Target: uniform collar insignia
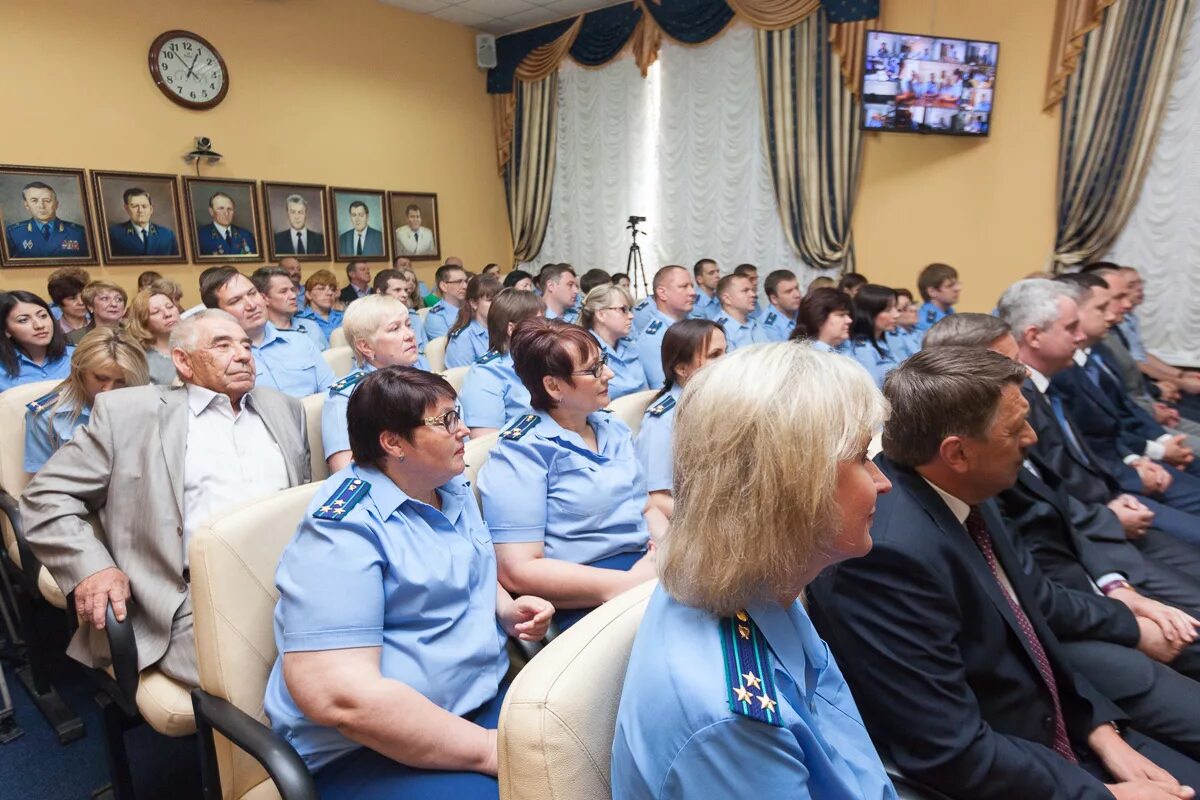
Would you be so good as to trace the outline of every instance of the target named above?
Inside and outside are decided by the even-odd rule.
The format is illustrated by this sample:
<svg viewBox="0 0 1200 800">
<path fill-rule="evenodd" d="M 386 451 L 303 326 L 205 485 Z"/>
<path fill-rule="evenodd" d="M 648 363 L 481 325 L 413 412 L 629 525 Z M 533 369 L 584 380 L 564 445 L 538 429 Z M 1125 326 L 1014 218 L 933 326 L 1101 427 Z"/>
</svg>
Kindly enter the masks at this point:
<svg viewBox="0 0 1200 800">
<path fill-rule="evenodd" d="M 725 663 L 727 699 L 732 713 L 770 725 L 782 727 L 783 723 L 778 705 L 779 701 L 773 677 L 773 657 L 765 638 L 748 614 L 740 609 L 734 616 L 719 619 L 720 636 Z"/>
</svg>

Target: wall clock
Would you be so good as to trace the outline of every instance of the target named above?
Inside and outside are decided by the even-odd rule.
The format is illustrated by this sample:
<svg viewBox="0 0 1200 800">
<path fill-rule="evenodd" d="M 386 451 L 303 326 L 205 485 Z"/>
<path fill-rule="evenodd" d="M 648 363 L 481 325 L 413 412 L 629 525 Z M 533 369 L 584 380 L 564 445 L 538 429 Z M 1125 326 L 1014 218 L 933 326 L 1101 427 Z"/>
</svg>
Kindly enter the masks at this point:
<svg viewBox="0 0 1200 800">
<path fill-rule="evenodd" d="M 214 47 L 205 39 L 189 31 L 173 30 L 162 34 L 155 39 L 149 50 L 149 69 L 156 85 L 169 99 L 186 108 L 201 110 L 213 108 L 223 100 L 228 90 L 229 76 L 224 60 Z"/>
</svg>

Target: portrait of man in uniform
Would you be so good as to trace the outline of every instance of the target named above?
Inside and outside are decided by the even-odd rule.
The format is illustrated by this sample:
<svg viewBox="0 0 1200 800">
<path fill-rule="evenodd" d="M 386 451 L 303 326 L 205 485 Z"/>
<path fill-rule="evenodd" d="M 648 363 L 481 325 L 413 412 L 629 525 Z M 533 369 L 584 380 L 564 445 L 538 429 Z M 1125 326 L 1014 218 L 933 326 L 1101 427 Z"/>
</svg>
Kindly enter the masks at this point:
<svg viewBox="0 0 1200 800">
<path fill-rule="evenodd" d="M 176 177 L 172 175 L 93 171 L 92 176 L 97 212 L 100 223 L 102 251 L 106 264 L 181 263 L 185 260 L 179 233 L 182 223 Z"/>
<path fill-rule="evenodd" d="M 75 170 L 27 167 L 0 167 L 0 222 L 4 229 L 2 261 L 5 265 L 25 265 L 58 264 L 65 261 L 86 264 L 96 263 L 94 245 L 88 211 L 86 189 L 83 170 Z"/>
<path fill-rule="evenodd" d="M 342 261 L 360 260 L 373 261 L 383 261 L 388 259 L 388 245 L 383 232 L 388 226 L 383 192 L 363 189 L 331 188 L 332 199 L 338 236 L 336 241 L 335 260 Z"/>
<path fill-rule="evenodd" d="M 440 258 L 440 239 L 438 232 L 437 194 L 428 193 L 399 192 L 388 192 L 388 203 L 394 225 L 395 255 L 423 259 Z"/>
<path fill-rule="evenodd" d="M 185 195 L 188 201 L 188 213 L 193 244 L 194 261 L 260 261 L 264 258 L 257 239 L 259 213 L 254 181 L 219 180 L 185 177 Z"/>
<path fill-rule="evenodd" d="M 327 204 L 325 187 L 317 185 L 273 183 L 263 182 L 263 193 L 269 240 L 269 258 L 274 261 L 286 256 L 291 256 L 301 260 L 328 260 L 330 256 L 326 235 Z"/>
</svg>

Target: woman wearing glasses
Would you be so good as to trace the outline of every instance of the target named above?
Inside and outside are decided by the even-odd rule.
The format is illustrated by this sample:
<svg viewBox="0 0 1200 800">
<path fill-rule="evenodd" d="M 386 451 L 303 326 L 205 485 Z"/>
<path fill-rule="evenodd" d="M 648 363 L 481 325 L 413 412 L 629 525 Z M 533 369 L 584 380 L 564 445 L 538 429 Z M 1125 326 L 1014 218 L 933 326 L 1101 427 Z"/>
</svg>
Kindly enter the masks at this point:
<svg viewBox="0 0 1200 800">
<path fill-rule="evenodd" d="M 589 291 L 583 303 L 580 318 L 580 325 L 591 332 L 596 339 L 613 375 L 608 387 L 611 399 L 647 389 L 647 383 L 636 346 L 630 335 L 633 323 L 633 300 L 627 291 L 611 283 L 606 283 Z"/>
<path fill-rule="evenodd" d="M 568 627 L 597 605 L 656 575 L 651 535 L 665 532 L 666 517 L 651 508 L 628 426 L 603 410 L 609 403 L 608 384 L 612 377 L 595 338 L 581 328 L 557 321 L 530 319 L 517 325 L 510 340 L 514 369 L 528 390 L 533 411 L 517 418 L 503 430 L 477 480 L 484 514 L 493 536 L 502 585 L 511 591 L 543 596 L 561 610 L 555 618 L 560 628 Z"/>
<path fill-rule="evenodd" d="M 492 542 L 462 469 L 467 429 L 459 419 L 454 391 L 442 377 L 406 367 L 389 367 L 366 376 L 349 400 L 348 423 L 353 462 L 323 483 L 282 557 L 275 577 L 280 596 L 274 619 L 278 652 L 263 702 L 274 729 L 294 746 L 313 773 L 321 798 L 446 797 L 467 800 L 498 798 L 496 725 L 506 687 L 502 682 L 508 668 L 506 636 L 535 641 L 543 638 L 554 608 L 540 597 L 512 597 L 499 586 Z"/>
</svg>

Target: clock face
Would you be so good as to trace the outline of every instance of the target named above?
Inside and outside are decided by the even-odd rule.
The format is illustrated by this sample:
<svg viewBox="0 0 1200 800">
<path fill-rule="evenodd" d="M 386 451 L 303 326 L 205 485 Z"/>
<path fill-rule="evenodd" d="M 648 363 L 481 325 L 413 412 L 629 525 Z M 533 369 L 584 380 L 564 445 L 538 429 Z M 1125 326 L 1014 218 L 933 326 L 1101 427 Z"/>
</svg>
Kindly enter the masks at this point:
<svg viewBox="0 0 1200 800">
<path fill-rule="evenodd" d="M 183 31 L 171 31 L 161 35 L 152 45 L 149 56 L 151 72 L 157 85 L 170 99 L 188 108 L 207 109 L 217 105 L 224 97 L 228 88 L 228 74 L 223 60 L 212 45 L 199 36 Z"/>
</svg>

